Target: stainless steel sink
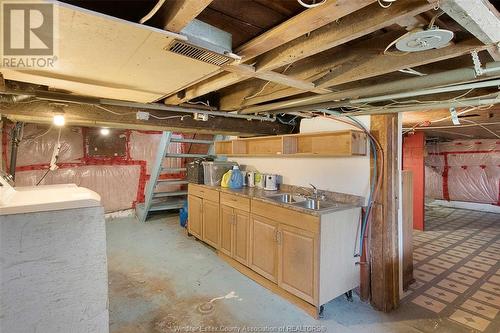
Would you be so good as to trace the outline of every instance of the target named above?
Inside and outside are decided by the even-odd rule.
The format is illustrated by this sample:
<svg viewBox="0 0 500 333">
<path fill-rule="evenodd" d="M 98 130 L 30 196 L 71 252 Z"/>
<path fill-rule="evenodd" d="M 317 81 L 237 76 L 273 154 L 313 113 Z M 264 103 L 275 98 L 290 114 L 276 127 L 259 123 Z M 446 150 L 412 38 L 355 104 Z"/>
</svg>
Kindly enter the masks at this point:
<svg viewBox="0 0 500 333">
<path fill-rule="evenodd" d="M 289 193 L 281 193 L 283 194 L 273 195 L 268 197 L 268 199 L 278 202 L 285 203 L 289 203 L 289 204 L 302 202 L 306 200 L 307 199 L 299 196 L 295 196 Z"/>
<path fill-rule="evenodd" d="M 313 210 L 320 210 L 334 208 L 339 206 L 339 204 L 338 203 L 325 201 L 314 199 L 309 199 L 309 198 L 301 202 L 292 203 L 295 206 Z"/>
</svg>

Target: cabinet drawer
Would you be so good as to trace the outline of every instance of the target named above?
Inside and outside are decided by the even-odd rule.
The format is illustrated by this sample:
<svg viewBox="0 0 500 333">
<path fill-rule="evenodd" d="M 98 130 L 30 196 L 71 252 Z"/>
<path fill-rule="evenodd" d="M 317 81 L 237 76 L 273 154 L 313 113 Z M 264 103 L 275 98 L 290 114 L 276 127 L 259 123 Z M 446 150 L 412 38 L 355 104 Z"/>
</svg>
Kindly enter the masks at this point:
<svg viewBox="0 0 500 333">
<path fill-rule="evenodd" d="M 216 189 L 211 189 L 193 184 L 189 184 L 188 189 L 188 193 L 189 195 L 193 195 L 201 198 L 215 202 L 219 202 L 219 193 Z"/>
<path fill-rule="evenodd" d="M 259 200 L 252 200 L 252 213 L 284 224 L 292 226 L 315 233 L 319 233 L 319 229 L 320 225 L 319 221 L 319 217 L 299 212 L 295 210 L 289 209 L 275 205 L 266 203 Z"/>
<path fill-rule="evenodd" d="M 250 200 L 251 199 L 242 197 L 235 195 L 225 193 L 221 193 L 220 196 L 220 200 L 221 204 L 248 212 L 250 211 Z"/>
</svg>

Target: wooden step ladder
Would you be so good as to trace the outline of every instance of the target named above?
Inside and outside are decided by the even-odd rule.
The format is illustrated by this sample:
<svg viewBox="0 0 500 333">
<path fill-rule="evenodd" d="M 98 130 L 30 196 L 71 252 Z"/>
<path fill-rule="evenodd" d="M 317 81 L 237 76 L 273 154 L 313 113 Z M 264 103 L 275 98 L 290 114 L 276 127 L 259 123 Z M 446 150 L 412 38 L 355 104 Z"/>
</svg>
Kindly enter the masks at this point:
<svg viewBox="0 0 500 333">
<path fill-rule="evenodd" d="M 184 185 L 188 184 L 186 177 L 186 167 L 164 167 L 164 161 L 167 160 L 190 158 L 204 158 L 214 156 L 214 140 L 210 140 L 188 139 L 180 137 L 175 137 L 172 132 L 164 131 L 159 142 L 157 155 L 151 172 L 150 179 L 145 192 L 145 202 L 136 205 L 136 215 L 140 222 L 145 222 L 148 216 L 149 212 L 158 211 L 163 211 L 182 208 L 187 198 L 187 190 L 157 191 L 158 184 L 177 185 Z M 169 148 L 172 143 L 204 144 L 208 146 L 207 154 L 177 153 L 169 153 Z M 159 175 L 184 173 L 184 177 L 173 179 L 162 179 Z"/>
</svg>

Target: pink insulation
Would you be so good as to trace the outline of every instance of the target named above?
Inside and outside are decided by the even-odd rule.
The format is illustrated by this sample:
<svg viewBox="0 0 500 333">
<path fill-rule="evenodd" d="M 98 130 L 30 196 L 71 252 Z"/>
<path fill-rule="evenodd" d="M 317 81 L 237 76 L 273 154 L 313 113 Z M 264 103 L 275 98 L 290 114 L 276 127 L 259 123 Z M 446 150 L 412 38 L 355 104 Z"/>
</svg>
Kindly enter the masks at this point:
<svg viewBox="0 0 500 333">
<path fill-rule="evenodd" d="M 156 157 L 161 132 L 127 131 L 127 157 L 89 157 L 86 151 L 86 130 L 80 127 L 64 127 L 61 132 L 61 153 L 57 164 L 60 169 L 49 172 L 41 184 L 45 185 L 54 184 L 73 183 L 90 189 L 100 194 L 103 206 L 107 212 L 132 208 L 139 202 L 144 202 L 144 193 L 151 169 Z M 16 170 L 16 186 L 33 186 L 40 180 L 48 168 L 57 139 L 59 128 L 52 128 L 47 132 L 49 127 L 45 125 L 25 124 L 23 132 L 22 140 L 19 146 Z M 7 134 L 11 128 L 5 128 L 2 142 L 4 149 L 3 159 L 9 166 L 10 148 L 10 142 Z M 184 148 L 182 143 L 174 143 L 169 146 L 169 153 L 182 153 Z M 163 166 L 179 168 L 183 166 L 181 159 L 172 159 L 165 162 Z M 181 175 L 162 175 L 163 178 L 176 178 Z M 180 188 L 176 186 L 171 189 Z"/>
<path fill-rule="evenodd" d="M 134 201 L 136 201 L 140 174 L 140 165 L 130 165 L 116 166 L 82 166 L 65 168 L 61 168 L 48 174 L 41 184 L 41 185 L 72 183 L 92 190 L 100 194 L 103 205 L 107 211 L 116 211 L 131 208 Z M 22 171 L 16 173 L 16 186 L 34 186 L 46 171 L 44 170 L 34 170 L 32 171 Z"/>
<path fill-rule="evenodd" d="M 495 204 L 500 206 L 500 141 L 492 139 L 488 140 L 469 140 L 435 144 L 427 146 L 426 169 L 426 196 L 435 199 Z"/>
</svg>

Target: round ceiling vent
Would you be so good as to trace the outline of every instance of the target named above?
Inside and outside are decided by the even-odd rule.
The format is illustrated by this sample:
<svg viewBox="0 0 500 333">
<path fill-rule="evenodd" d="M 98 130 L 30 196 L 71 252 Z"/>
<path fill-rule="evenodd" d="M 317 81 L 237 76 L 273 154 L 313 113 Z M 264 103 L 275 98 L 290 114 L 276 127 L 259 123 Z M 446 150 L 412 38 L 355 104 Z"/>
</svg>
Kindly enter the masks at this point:
<svg viewBox="0 0 500 333">
<path fill-rule="evenodd" d="M 399 39 L 395 45 L 398 50 L 405 52 L 416 52 L 423 51 L 435 48 L 440 48 L 445 46 L 453 39 L 454 35 L 452 31 L 441 29 L 430 29 L 426 30 L 411 32 Z"/>
</svg>

